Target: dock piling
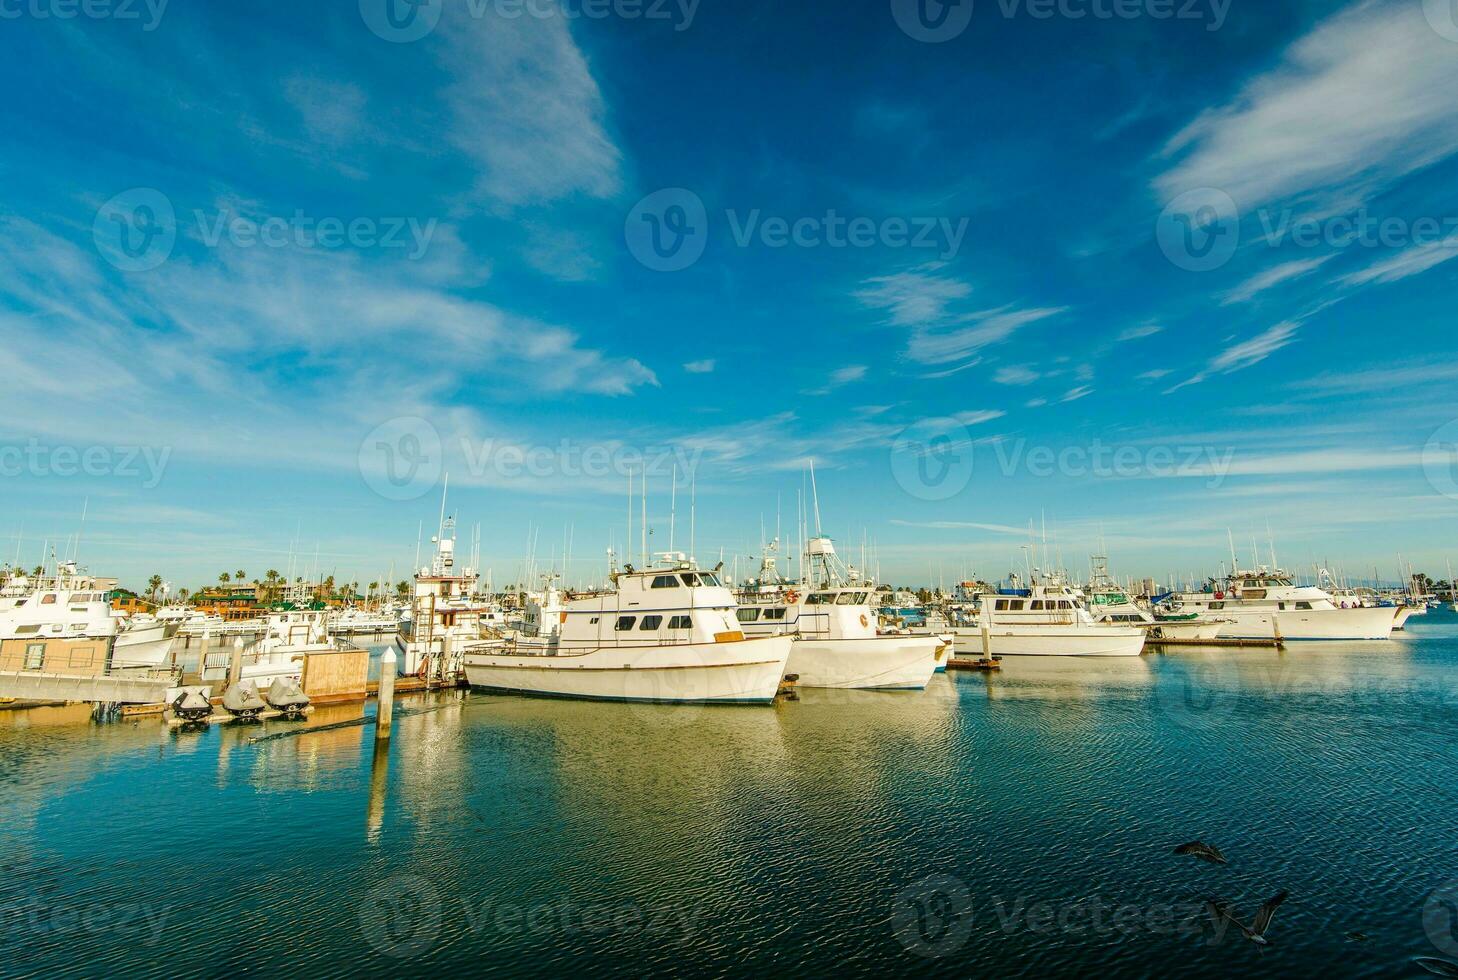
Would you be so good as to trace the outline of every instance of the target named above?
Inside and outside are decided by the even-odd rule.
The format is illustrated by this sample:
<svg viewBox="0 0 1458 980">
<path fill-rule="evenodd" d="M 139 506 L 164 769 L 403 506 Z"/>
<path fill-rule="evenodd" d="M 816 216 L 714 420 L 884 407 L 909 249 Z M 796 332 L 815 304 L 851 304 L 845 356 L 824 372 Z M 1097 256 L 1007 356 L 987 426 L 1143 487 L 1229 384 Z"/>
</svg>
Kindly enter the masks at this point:
<svg viewBox="0 0 1458 980">
<path fill-rule="evenodd" d="M 396 672 L 397 658 L 393 649 L 387 649 L 381 657 L 381 671 L 379 683 L 376 723 L 376 740 L 389 739 L 393 707 L 394 681 Z"/>
</svg>

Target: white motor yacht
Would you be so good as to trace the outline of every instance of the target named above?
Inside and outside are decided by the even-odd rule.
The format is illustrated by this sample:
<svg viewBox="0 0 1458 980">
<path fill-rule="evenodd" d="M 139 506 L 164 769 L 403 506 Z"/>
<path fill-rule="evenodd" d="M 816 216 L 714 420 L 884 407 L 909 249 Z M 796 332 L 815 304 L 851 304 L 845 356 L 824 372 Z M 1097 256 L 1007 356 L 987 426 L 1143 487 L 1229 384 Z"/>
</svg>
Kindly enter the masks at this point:
<svg viewBox="0 0 1458 980">
<path fill-rule="evenodd" d="M 1055 577 L 1047 583 L 1040 582 L 1034 569 L 1032 589 L 1012 589 L 1013 594 L 979 595 L 978 626 L 956 628 L 958 649 L 971 655 L 981 655 L 984 626 L 991 655 L 996 656 L 1066 656 L 1105 657 L 1138 656 L 1142 651 L 1146 636 L 1145 629 L 1139 625 L 1098 621 L 1080 602 L 1077 593 Z"/>
<path fill-rule="evenodd" d="M 1238 571 L 1219 580 L 1212 579 L 1203 592 L 1173 594 L 1161 601 L 1160 608 L 1178 614 L 1196 613 L 1201 616 L 1232 620 L 1222 631 L 1221 637 L 1248 638 L 1274 638 L 1278 635 L 1286 640 L 1343 640 L 1390 639 L 1400 608 L 1392 606 L 1340 605 L 1331 594 L 1316 586 L 1297 586 L 1286 572 L 1261 566 L 1252 571 Z"/>
<path fill-rule="evenodd" d="M 637 570 L 630 565 L 611 574 L 612 589 L 556 602 L 556 629 L 539 630 L 536 636 L 505 637 L 469 646 L 462 652 L 465 673 L 470 686 L 497 691 L 589 699 L 667 702 L 748 703 L 773 701 L 784 675 L 792 641 L 788 635 L 748 638 L 736 620 L 736 600 L 714 571 L 702 571 L 682 554 L 670 554 L 654 567 Z"/>
</svg>

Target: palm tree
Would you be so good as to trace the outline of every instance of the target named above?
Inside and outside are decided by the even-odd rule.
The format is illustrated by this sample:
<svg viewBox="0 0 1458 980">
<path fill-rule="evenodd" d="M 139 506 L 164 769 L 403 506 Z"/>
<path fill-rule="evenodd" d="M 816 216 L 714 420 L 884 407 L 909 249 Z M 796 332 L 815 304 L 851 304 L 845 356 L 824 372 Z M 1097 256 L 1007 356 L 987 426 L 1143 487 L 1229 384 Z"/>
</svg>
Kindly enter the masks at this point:
<svg viewBox="0 0 1458 980">
<path fill-rule="evenodd" d="M 187 588 L 180 589 L 178 594 L 181 601 L 185 603 L 190 593 Z"/>
<path fill-rule="evenodd" d="M 410 586 L 408 582 L 402 580 L 397 584 L 396 589 L 397 596 L 402 599 L 408 598 L 410 591 Z"/>
<path fill-rule="evenodd" d="M 155 603 L 157 595 L 163 583 L 163 579 L 160 575 L 154 574 L 148 580 L 149 595 Z"/>
<path fill-rule="evenodd" d="M 230 580 L 230 576 L 228 572 L 224 572 L 219 575 L 219 580 L 218 578 L 220 584 L 227 584 Z"/>
<path fill-rule="evenodd" d="M 244 582 L 246 578 L 246 572 L 240 569 L 234 572 L 234 577 L 235 581 Z"/>
</svg>

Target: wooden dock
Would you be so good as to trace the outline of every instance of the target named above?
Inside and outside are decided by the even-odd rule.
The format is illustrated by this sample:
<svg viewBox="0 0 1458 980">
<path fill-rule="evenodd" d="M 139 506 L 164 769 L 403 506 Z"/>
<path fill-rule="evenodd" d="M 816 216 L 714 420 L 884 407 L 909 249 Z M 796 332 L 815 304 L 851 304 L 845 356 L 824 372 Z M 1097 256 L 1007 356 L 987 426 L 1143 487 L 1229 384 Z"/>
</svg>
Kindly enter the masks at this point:
<svg viewBox="0 0 1458 980">
<path fill-rule="evenodd" d="M 987 671 L 1001 669 L 1001 657 L 981 658 L 959 658 L 953 657 L 948 659 L 947 666 L 948 670 L 980 670 Z"/>
<path fill-rule="evenodd" d="M 1151 635 L 1146 640 L 1146 646 L 1231 647 L 1248 647 L 1284 649 L 1284 641 L 1274 638 L 1219 638 L 1211 639 L 1155 637 Z"/>
</svg>

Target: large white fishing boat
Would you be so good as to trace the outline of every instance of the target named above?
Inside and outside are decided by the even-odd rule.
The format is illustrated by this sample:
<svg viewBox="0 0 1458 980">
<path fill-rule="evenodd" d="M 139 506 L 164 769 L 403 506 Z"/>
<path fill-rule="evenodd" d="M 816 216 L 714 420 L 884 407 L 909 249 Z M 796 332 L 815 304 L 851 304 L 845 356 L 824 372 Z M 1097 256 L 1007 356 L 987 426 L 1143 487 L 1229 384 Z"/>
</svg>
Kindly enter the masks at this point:
<svg viewBox="0 0 1458 980">
<path fill-rule="evenodd" d="M 950 637 L 926 634 L 879 634 L 877 612 L 872 606 L 872 585 L 856 582 L 857 576 L 839 562 L 831 539 L 820 535 L 807 541 L 805 550 L 812 587 L 798 586 L 779 580 L 772 551 L 776 544 L 767 547 L 757 581 L 738 594 L 740 605 L 736 615 L 746 636 L 794 636 L 786 669 L 803 687 L 857 689 L 923 689 L 950 654 Z"/>
<path fill-rule="evenodd" d="M 1175 613 L 1191 613 L 1230 620 L 1220 636 L 1238 638 L 1282 638 L 1286 640 L 1350 640 L 1389 639 L 1397 621 L 1399 606 L 1341 605 L 1331 594 L 1316 586 L 1298 586 L 1286 571 L 1259 566 L 1254 571 L 1238 571 L 1221 579 L 1211 579 L 1204 591 L 1173 594 L 1163 599 L 1160 607 Z"/>
<path fill-rule="evenodd" d="M 161 667 L 169 661 L 175 637 L 178 633 L 180 625 L 177 621 L 159 620 L 145 612 L 130 616 L 118 617 L 120 626 L 114 649 L 113 662 L 119 666 L 132 666 Z"/>
<path fill-rule="evenodd" d="M 459 677 L 461 651 L 467 645 L 495 635 L 493 620 L 497 618 L 493 605 L 477 595 L 477 573 L 469 566 L 458 571 L 455 566 L 455 522 L 453 517 L 444 516 L 444 499 L 439 533 L 431 539 L 436 549 L 430 568 L 421 568 L 414 577 L 413 602 L 408 620 L 402 623 L 395 642 L 400 654 L 399 672 L 406 676 L 420 676 L 435 681 L 447 681 Z"/>
<path fill-rule="evenodd" d="M 1138 656 L 1142 651 L 1146 636 L 1143 626 L 1099 621 L 1081 604 L 1077 593 L 1055 576 L 1042 583 L 1034 569 L 1031 589 L 1010 589 L 1013 594 L 979 595 L 978 626 L 955 628 L 958 651 L 974 655 L 983 653 L 984 634 L 992 656 L 1060 656 L 1105 657 Z"/>
<path fill-rule="evenodd" d="M 464 671 L 471 687 L 507 692 L 590 699 L 666 702 L 771 702 L 780 688 L 791 646 L 790 636 L 747 637 L 736 620 L 736 600 L 714 571 L 703 571 L 681 554 L 671 553 L 655 566 L 637 571 L 630 565 L 611 574 L 612 589 L 559 601 L 553 596 L 557 622 L 555 629 L 538 630 L 538 635 L 508 637 L 467 646 L 463 651 Z"/>
</svg>

